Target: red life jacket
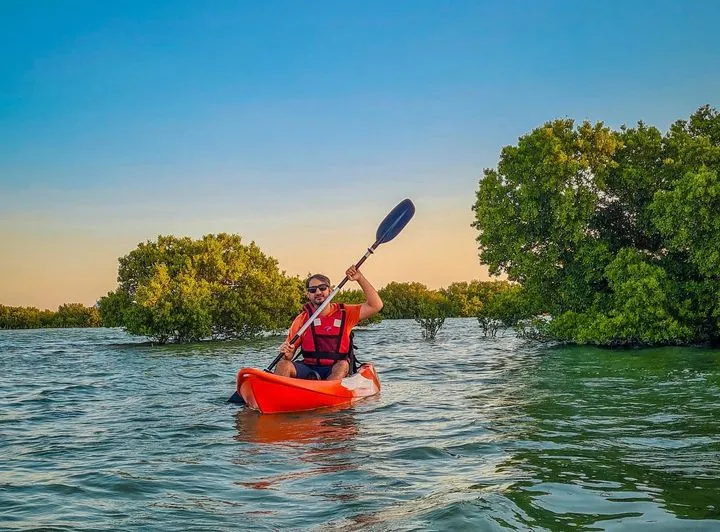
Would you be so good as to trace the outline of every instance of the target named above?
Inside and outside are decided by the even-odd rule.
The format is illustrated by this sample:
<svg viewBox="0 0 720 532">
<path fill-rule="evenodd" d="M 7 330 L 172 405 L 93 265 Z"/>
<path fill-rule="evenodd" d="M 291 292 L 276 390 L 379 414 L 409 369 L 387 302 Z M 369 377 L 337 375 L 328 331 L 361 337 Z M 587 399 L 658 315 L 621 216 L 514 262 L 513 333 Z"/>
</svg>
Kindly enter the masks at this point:
<svg viewBox="0 0 720 532">
<path fill-rule="evenodd" d="M 346 311 L 344 306 L 341 302 L 335 312 L 328 315 L 317 317 L 303 335 L 301 346 L 301 353 L 303 357 L 303 363 L 311 365 L 331 365 L 340 360 L 349 360 L 352 343 L 350 335 L 350 331 L 346 330 Z M 308 318 L 313 315 L 314 309 L 310 304 L 305 304 L 304 308 Z"/>
</svg>

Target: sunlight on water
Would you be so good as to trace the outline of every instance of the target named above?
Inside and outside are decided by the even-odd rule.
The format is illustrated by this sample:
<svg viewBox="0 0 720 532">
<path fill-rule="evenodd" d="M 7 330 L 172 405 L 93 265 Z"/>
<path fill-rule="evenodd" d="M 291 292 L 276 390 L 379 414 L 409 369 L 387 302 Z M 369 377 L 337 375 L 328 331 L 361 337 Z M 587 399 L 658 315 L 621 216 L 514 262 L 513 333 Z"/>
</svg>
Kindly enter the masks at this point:
<svg viewBox="0 0 720 532">
<path fill-rule="evenodd" d="M 381 394 L 348 408 L 267 417 L 225 402 L 233 391 L 236 371 L 243 366 L 265 367 L 274 357 L 281 339 L 155 347 L 115 330 L 0 331 L 0 365 L 4 368 L 0 399 L 0 528 L 165 529 L 480 530 L 490 529 L 553 530 L 720 529 L 720 352 L 706 349 L 672 348 L 635 351 L 613 351 L 590 348 L 549 348 L 528 344 L 511 335 L 485 340 L 473 319 L 450 319 L 434 341 L 424 341 L 414 321 L 389 321 L 357 332 L 360 359 L 375 362 L 383 388 Z"/>
</svg>

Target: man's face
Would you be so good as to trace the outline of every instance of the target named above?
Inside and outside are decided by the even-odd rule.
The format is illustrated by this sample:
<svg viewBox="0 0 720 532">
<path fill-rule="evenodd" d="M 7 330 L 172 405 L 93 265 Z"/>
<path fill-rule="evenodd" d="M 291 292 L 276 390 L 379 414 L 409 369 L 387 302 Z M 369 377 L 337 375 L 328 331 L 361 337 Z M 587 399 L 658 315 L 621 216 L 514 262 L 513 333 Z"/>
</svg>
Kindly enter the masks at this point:
<svg viewBox="0 0 720 532">
<path fill-rule="evenodd" d="M 329 293 L 329 285 L 320 280 L 312 278 L 309 283 L 306 294 L 309 301 L 316 307 L 322 304 L 322 303 L 327 297 Z"/>
</svg>

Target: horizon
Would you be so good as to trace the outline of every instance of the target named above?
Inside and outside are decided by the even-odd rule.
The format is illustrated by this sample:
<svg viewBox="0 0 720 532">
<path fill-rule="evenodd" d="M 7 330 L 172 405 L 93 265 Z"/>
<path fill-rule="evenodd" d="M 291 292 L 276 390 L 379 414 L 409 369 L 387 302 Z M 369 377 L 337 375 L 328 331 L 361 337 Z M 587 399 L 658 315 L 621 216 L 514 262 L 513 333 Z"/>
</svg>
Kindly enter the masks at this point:
<svg viewBox="0 0 720 532">
<path fill-rule="evenodd" d="M 642 121 L 663 131 L 706 104 L 718 109 L 720 102 L 720 47 L 716 27 L 720 5 L 701 1 L 580 4 L 566 0 L 543 4 L 474 1 L 394 3 L 371 1 L 359 6 L 317 1 L 301 5 L 289 1 L 189 3 L 131 1 L 115 6 L 80 0 L 69 5 L 44 2 L 0 8 L 0 41 L 7 57 L 0 69 L 0 305 L 51 309 L 73 302 L 90 306 L 116 287 L 118 259 L 159 234 L 195 237 L 223 232 L 242 235 L 244 244 L 253 241 L 290 276 L 322 272 L 336 282 L 373 242 L 377 225 L 400 200 L 408 197 L 417 205 L 415 217 L 395 240 L 381 246 L 362 268 L 377 289 L 391 282 L 420 282 L 434 290 L 455 282 L 490 279 L 479 261 L 472 209 L 482 169 L 496 167 L 501 149 L 545 122 L 560 118 L 604 123 L 614 129 Z"/>
</svg>

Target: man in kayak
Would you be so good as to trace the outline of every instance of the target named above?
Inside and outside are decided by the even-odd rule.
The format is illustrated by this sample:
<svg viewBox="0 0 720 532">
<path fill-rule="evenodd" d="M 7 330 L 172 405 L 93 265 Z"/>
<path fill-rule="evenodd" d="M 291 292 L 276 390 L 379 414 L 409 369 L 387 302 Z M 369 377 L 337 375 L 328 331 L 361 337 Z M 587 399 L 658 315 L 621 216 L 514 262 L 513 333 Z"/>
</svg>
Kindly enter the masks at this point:
<svg viewBox="0 0 720 532">
<path fill-rule="evenodd" d="M 315 274 L 306 280 L 306 294 L 308 301 L 303 310 L 293 321 L 287 338 L 280 348 L 283 357 L 276 366 L 275 373 L 281 376 L 303 378 L 317 378 L 327 380 L 339 380 L 348 375 L 350 368 L 350 353 L 352 348 L 351 331 L 358 322 L 374 315 L 382 309 L 383 302 L 373 286 L 354 265 L 346 271 L 347 279 L 358 282 L 367 300 L 361 304 L 345 304 L 330 302 L 294 345 L 289 344 L 290 340 L 329 295 L 332 287 L 329 278 L 321 274 Z M 298 347 L 301 347 L 302 361 L 296 363 L 292 360 Z"/>
</svg>

